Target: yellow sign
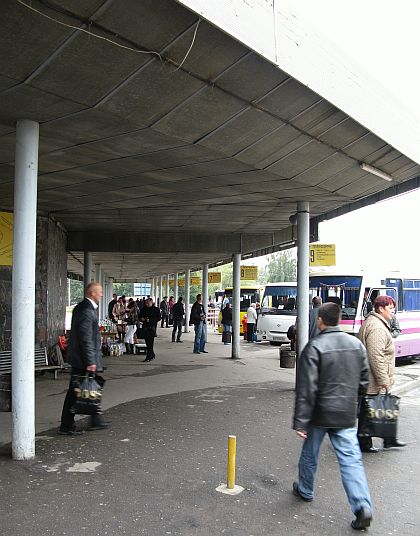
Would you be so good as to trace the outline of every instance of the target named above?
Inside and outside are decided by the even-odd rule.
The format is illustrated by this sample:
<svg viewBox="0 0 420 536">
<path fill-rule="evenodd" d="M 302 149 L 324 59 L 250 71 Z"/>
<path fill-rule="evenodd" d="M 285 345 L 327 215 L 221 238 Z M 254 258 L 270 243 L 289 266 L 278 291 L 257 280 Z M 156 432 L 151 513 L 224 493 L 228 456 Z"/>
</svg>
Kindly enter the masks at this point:
<svg viewBox="0 0 420 536">
<path fill-rule="evenodd" d="M 336 266 L 336 248 L 335 244 L 312 244 L 309 246 L 310 250 L 310 266 Z"/>
<path fill-rule="evenodd" d="M 13 214 L 8 212 L 0 212 L 0 266 L 12 266 L 13 242 Z"/>
<path fill-rule="evenodd" d="M 200 285 L 201 283 L 201 277 L 191 276 L 190 281 L 190 285 Z M 185 287 L 185 278 L 179 279 L 178 280 L 178 286 L 181 287 Z M 175 281 L 174 279 L 170 279 L 169 282 L 172 287 L 174 286 Z"/>
<path fill-rule="evenodd" d="M 241 266 L 240 269 L 240 279 L 243 280 L 256 280 L 258 276 L 258 267 L 256 266 Z"/>
<path fill-rule="evenodd" d="M 209 272 L 208 275 L 208 282 L 209 284 L 214 283 L 221 283 L 221 276 L 222 276 L 221 272 Z"/>
</svg>

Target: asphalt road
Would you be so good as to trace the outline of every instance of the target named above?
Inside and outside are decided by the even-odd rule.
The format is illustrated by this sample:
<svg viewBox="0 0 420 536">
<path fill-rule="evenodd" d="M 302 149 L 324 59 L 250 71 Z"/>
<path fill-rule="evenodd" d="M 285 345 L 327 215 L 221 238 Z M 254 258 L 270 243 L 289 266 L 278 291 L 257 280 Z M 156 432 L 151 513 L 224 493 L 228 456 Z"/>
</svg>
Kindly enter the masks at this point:
<svg viewBox="0 0 420 536">
<path fill-rule="evenodd" d="M 341 483 L 335 456 L 327 440 L 322 448 L 315 500 L 311 504 L 302 503 L 291 494 L 291 484 L 295 477 L 301 440 L 290 430 L 293 398 L 290 385 L 274 382 L 223 388 L 213 388 L 138 400 L 112 408 L 106 415 L 114 424 L 109 431 L 89 432 L 77 437 L 56 436 L 55 431 L 47 432 L 38 439 L 36 460 L 29 462 L 14 462 L 4 452 L 0 459 L 0 493 L 1 515 L 0 534 L 9 536 L 68 535 L 72 536 L 139 535 L 158 536 L 163 535 L 206 536 L 222 534 L 227 536 L 292 535 L 338 536 L 356 533 L 349 526 L 352 517 Z M 369 535 L 420 536 L 420 458 L 418 454 L 420 389 L 404 396 L 400 426 L 400 437 L 408 442 L 408 447 L 365 456 L 365 464 L 374 503 L 374 521 Z M 237 483 L 246 489 L 235 497 L 219 494 L 215 488 L 226 479 L 227 436 L 237 434 Z"/>
</svg>

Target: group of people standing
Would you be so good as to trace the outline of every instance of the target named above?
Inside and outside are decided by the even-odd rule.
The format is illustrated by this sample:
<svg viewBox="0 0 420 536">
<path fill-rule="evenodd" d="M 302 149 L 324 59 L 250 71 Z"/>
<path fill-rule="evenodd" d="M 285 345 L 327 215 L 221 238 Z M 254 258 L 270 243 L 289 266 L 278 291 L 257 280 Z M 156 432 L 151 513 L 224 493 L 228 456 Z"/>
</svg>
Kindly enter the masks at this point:
<svg viewBox="0 0 420 536">
<path fill-rule="evenodd" d="M 231 344 L 232 330 L 232 305 L 228 299 L 223 304 L 221 313 L 222 317 L 221 322 L 223 328 L 222 335 L 222 342 L 226 345 Z M 246 342 L 253 342 L 255 339 L 255 335 L 257 322 L 260 311 L 260 303 L 251 303 L 249 308 L 247 309 L 246 336 Z"/>
<path fill-rule="evenodd" d="M 172 332 L 172 342 L 182 343 L 181 337 L 185 316 L 185 310 L 182 296 L 178 298 L 177 304 L 172 296 L 168 299 L 166 295 L 160 303 L 161 321 L 161 329 L 166 325 L 166 328 L 173 327 Z"/>
<path fill-rule="evenodd" d="M 108 305 L 108 315 L 110 319 L 116 326 L 119 341 L 125 343 L 127 354 L 134 354 L 134 350 L 135 338 L 144 338 L 146 345 L 146 355 L 145 362 L 155 359 L 154 346 L 154 341 L 157 331 L 157 325 L 161 318 L 160 310 L 154 305 L 153 300 L 150 296 L 142 300 L 130 298 L 127 301 L 124 295 L 118 298 L 116 294 L 113 294 L 113 298 Z"/>
<path fill-rule="evenodd" d="M 179 297 L 176 303 L 173 297 L 164 297 L 157 308 L 151 297 L 142 300 L 130 298 L 127 301 L 124 295 L 119 297 L 115 294 L 108 306 L 108 316 L 116 326 L 119 341 L 125 343 L 127 354 L 134 354 L 135 338 L 143 338 L 147 346 L 145 363 L 155 359 L 154 340 L 157 335 L 157 327 L 160 320 L 160 327 L 172 327 L 172 343 L 182 343 L 182 333 L 185 322 L 185 309 L 183 297 Z M 194 325 L 195 335 L 193 353 L 207 353 L 205 347 L 207 335 L 206 324 L 206 315 L 200 293 L 191 309 L 190 324 Z"/>
</svg>

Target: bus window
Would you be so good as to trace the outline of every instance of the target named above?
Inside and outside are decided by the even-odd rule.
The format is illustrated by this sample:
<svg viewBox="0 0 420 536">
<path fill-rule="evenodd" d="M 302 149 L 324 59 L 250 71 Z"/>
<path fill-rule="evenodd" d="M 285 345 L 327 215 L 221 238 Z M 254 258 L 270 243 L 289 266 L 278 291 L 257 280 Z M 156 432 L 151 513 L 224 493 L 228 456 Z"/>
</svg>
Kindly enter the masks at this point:
<svg viewBox="0 0 420 536">
<path fill-rule="evenodd" d="M 361 287 L 362 278 L 359 276 L 349 276 L 324 275 L 320 276 L 310 276 L 310 299 L 316 296 L 320 296 L 323 302 L 333 302 L 341 306 L 343 320 L 355 320 Z"/>
<path fill-rule="evenodd" d="M 398 303 L 398 294 L 395 288 L 371 288 L 368 294 L 367 300 L 363 307 L 363 315 L 366 317 L 374 308 L 373 304 L 376 298 L 381 295 L 385 295 L 389 296 L 393 299 L 396 304 Z"/>
</svg>

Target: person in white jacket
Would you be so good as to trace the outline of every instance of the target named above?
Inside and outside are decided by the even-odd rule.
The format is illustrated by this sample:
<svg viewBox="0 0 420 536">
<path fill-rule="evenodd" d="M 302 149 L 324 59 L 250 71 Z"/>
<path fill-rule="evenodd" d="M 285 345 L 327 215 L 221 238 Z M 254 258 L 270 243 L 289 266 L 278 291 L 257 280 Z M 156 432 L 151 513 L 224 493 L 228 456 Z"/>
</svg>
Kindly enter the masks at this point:
<svg viewBox="0 0 420 536">
<path fill-rule="evenodd" d="M 247 312 L 247 342 L 253 342 L 253 340 L 257 319 L 256 303 L 252 303 L 248 309 Z"/>
</svg>

